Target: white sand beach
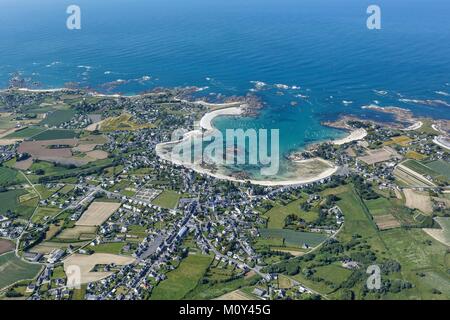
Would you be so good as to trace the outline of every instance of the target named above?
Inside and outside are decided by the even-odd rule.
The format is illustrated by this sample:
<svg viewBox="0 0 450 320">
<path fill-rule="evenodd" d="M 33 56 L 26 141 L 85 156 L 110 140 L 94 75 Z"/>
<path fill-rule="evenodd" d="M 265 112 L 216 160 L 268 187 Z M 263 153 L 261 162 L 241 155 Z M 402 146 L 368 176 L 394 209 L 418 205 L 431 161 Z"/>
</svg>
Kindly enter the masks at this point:
<svg viewBox="0 0 450 320">
<path fill-rule="evenodd" d="M 433 142 L 437 145 L 445 149 L 450 150 L 450 138 L 448 138 L 444 136 L 438 136 L 433 139 Z"/>
<path fill-rule="evenodd" d="M 446 134 L 445 130 L 442 130 L 439 126 L 439 125 L 435 123 L 431 125 L 432 129 L 436 131 L 437 132 L 444 134 Z"/>
<path fill-rule="evenodd" d="M 231 107 L 229 108 L 219 109 L 208 113 L 204 115 L 200 121 L 200 127 L 207 131 L 214 130 L 214 128 L 212 124 L 213 119 L 220 116 L 239 116 L 243 114 L 243 109 L 240 107 Z"/>
<path fill-rule="evenodd" d="M 63 91 L 71 90 L 73 89 L 63 88 L 45 89 L 36 89 L 20 88 L 16 89 L 16 90 L 24 92 L 44 93 L 60 92 Z"/>
<path fill-rule="evenodd" d="M 403 129 L 403 131 L 412 131 L 420 129 L 423 125 L 423 122 L 421 121 L 417 121 L 419 122 L 416 122 L 410 126 L 406 128 Z"/>
<path fill-rule="evenodd" d="M 202 105 L 211 108 L 216 108 L 214 109 L 224 108 L 239 107 L 241 104 L 241 102 L 234 102 L 216 103 L 211 103 L 201 100 L 200 100 L 193 102 L 196 104 Z"/>
<path fill-rule="evenodd" d="M 187 163 L 175 158 L 173 158 L 170 152 L 164 152 L 164 147 L 174 144 L 181 143 L 179 142 L 169 142 L 167 143 L 156 145 L 156 154 L 162 159 L 177 165 L 185 167 L 203 175 L 208 175 L 217 179 L 242 183 L 250 182 L 251 184 L 263 186 L 287 186 L 302 185 L 319 181 L 330 177 L 336 173 L 339 168 L 324 159 L 319 158 L 315 158 L 301 161 L 304 163 L 319 161 L 327 164 L 330 168 L 323 171 L 319 174 L 312 177 L 299 177 L 295 179 L 285 180 L 252 180 L 240 179 L 220 173 L 214 172 L 204 168 L 199 164 L 195 163 Z M 199 134 L 199 131 L 192 131 L 185 135 L 186 139 L 192 134 Z"/>
<path fill-rule="evenodd" d="M 335 166 L 331 163 L 321 158 L 316 158 L 304 160 L 297 162 L 307 165 L 315 162 L 319 162 L 323 164 L 328 168 L 316 175 L 305 177 L 299 176 L 298 178 L 286 180 L 253 180 L 239 179 L 231 176 L 216 172 L 211 172 L 210 170 L 203 168 L 200 164 L 193 162 L 187 163 L 172 156 L 171 152 L 166 152 L 166 148 L 171 148 L 171 147 L 189 139 L 193 136 L 198 136 L 202 134 L 200 130 L 194 130 L 184 134 L 183 138 L 177 141 L 172 141 L 165 143 L 158 144 L 155 149 L 157 154 L 160 158 L 176 165 L 183 166 L 203 175 L 208 175 L 217 179 L 243 183 L 248 182 L 255 185 L 268 186 L 288 186 L 301 185 L 316 182 L 328 178 L 336 173 L 339 168 Z M 232 103 L 233 106 L 226 108 L 215 110 L 204 115 L 200 121 L 200 127 L 207 131 L 215 130 L 212 124 L 213 119 L 220 116 L 240 116 L 244 112 L 242 107 L 236 107 L 237 103 Z M 224 107 L 221 105 L 207 104 L 211 107 Z"/>
<path fill-rule="evenodd" d="M 350 133 L 347 137 L 340 139 L 332 141 L 333 144 L 336 145 L 341 145 L 352 142 L 352 141 L 356 141 L 364 139 L 367 135 L 368 134 L 366 130 L 362 128 L 350 132 Z"/>
</svg>

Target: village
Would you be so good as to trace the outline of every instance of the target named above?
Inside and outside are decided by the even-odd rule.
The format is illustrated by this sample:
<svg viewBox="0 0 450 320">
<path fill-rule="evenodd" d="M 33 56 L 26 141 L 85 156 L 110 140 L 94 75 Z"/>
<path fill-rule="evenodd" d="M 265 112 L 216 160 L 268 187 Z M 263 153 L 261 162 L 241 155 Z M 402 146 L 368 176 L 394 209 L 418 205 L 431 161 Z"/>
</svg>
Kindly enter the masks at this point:
<svg viewBox="0 0 450 320">
<path fill-rule="evenodd" d="M 287 186 L 260 186 L 244 182 L 225 181 L 172 163 L 157 156 L 155 146 L 169 140 L 173 131 L 181 127 L 190 129 L 208 109 L 208 104 L 190 103 L 186 98 L 193 88 L 158 91 L 135 97 L 108 97 L 78 90 L 43 92 L 6 91 L 0 94 L 0 106 L 5 127 L 0 134 L 1 188 L 0 241 L 14 244 L 10 249 L 0 253 L 22 269 L 29 264 L 34 273 L 25 272 L 0 281 L 2 298 L 51 299 L 180 299 L 184 298 L 229 299 L 316 299 L 389 296 L 412 292 L 421 280 L 431 288 L 425 294 L 448 296 L 447 288 L 427 282 L 427 274 L 406 279 L 398 277 L 399 267 L 410 269 L 400 252 L 397 257 L 377 241 L 379 234 L 395 239 L 402 235 L 445 254 L 444 248 L 449 246 L 449 207 L 450 157 L 448 145 L 449 124 L 422 118 L 422 125 L 409 130 L 361 120 L 349 121 L 351 129 L 364 128 L 368 133 L 362 139 L 338 145 L 327 143 L 310 146 L 304 157 L 320 157 L 339 167 L 335 175 L 310 183 Z M 387 268 L 384 288 L 370 293 L 364 286 L 365 267 L 376 261 Z M 433 274 L 443 275 L 442 269 L 430 269 Z M 21 120 L 34 113 L 33 120 Z"/>
</svg>

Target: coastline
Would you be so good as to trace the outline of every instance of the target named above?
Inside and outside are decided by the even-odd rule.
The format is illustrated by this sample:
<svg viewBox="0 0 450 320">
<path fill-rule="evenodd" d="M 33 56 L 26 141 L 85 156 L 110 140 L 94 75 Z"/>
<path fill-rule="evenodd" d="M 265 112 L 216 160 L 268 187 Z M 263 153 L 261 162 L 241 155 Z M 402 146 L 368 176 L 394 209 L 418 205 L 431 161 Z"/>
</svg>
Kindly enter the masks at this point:
<svg viewBox="0 0 450 320">
<path fill-rule="evenodd" d="M 447 150 L 450 150 L 450 139 L 444 136 L 436 136 L 433 140 L 434 143 L 439 146 Z"/>
<path fill-rule="evenodd" d="M 182 142 L 185 138 L 189 138 L 191 134 L 199 134 L 199 131 L 191 131 L 185 135 L 183 139 L 178 141 L 158 144 L 155 149 L 157 154 L 161 159 L 176 165 L 190 169 L 200 174 L 210 176 L 221 180 L 242 183 L 250 182 L 251 184 L 270 187 L 283 186 L 291 186 L 308 184 L 323 180 L 330 177 L 336 173 L 339 168 L 322 159 L 316 158 L 305 160 L 303 163 L 318 161 L 326 162 L 331 167 L 328 169 L 323 171 L 322 173 L 311 178 L 305 178 L 299 177 L 298 179 L 284 180 L 276 181 L 278 180 L 264 180 L 244 179 L 240 179 L 227 175 L 221 173 L 213 172 L 200 166 L 199 164 L 191 163 L 186 163 L 172 158 L 169 153 L 163 152 L 162 148 L 168 145 Z"/>
<path fill-rule="evenodd" d="M 214 130 L 214 127 L 212 123 L 213 121 L 216 117 L 229 116 L 240 116 L 244 114 L 244 111 L 242 105 L 238 107 L 231 107 L 220 109 L 210 112 L 207 113 L 201 118 L 200 123 L 200 127 L 206 131 L 210 131 Z"/>
<path fill-rule="evenodd" d="M 414 131 L 419 129 L 423 126 L 423 122 L 422 121 L 419 121 L 415 122 L 415 123 L 408 127 L 403 129 L 403 131 Z"/>
<path fill-rule="evenodd" d="M 0 92 L 14 91 L 34 93 L 52 93 L 69 91 L 70 92 L 78 91 L 82 91 L 94 97 L 115 98 L 122 98 L 120 97 L 128 98 L 139 97 L 145 95 L 145 94 L 130 95 L 114 94 L 103 94 L 90 89 L 82 88 L 76 89 L 78 88 L 68 88 L 62 87 L 62 88 L 40 89 L 18 88 L 13 88 L 1 89 Z"/>
<path fill-rule="evenodd" d="M 184 134 L 182 139 L 158 144 L 155 148 L 157 155 L 162 159 L 176 165 L 188 168 L 200 174 L 208 175 L 217 179 L 241 183 L 249 183 L 256 185 L 272 187 L 281 186 L 289 186 L 302 185 L 319 181 L 329 178 L 337 172 L 340 168 L 329 162 L 320 158 L 315 158 L 299 161 L 293 161 L 299 164 L 307 164 L 315 162 L 320 162 L 329 167 L 319 174 L 309 177 L 299 177 L 295 179 L 279 180 L 267 180 L 241 179 L 221 173 L 213 172 L 204 168 L 200 164 L 194 163 L 186 163 L 177 159 L 173 159 L 169 153 L 164 152 L 164 148 L 181 143 L 193 136 L 202 135 L 202 130 L 211 131 L 215 129 L 212 123 L 215 118 L 223 116 L 242 116 L 245 112 L 245 104 L 242 104 L 238 107 L 234 106 L 238 103 L 222 104 L 218 104 L 206 103 L 201 101 L 197 101 L 198 104 L 206 104 L 210 107 L 217 107 L 218 109 L 205 114 L 200 121 L 200 130 L 193 130 Z M 226 105 L 235 105 L 231 106 L 226 107 Z"/>
<path fill-rule="evenodd" d="M 202 130 L 209 131 L 214 131 L 213 122 L 215 118 L 223 116 L 241 116 L 245 114 L 248 106 L 245 102 L 239 101 L 220 103 L 212 103 L 201 101 L 190 101 L 188 102 L 208 107 L 215 110 L 205 113 L 199 123 L 201 130 L 194 130 L 187 133 L 179 140 L 158 144 L 155 149 L 158 156 L 162 159 L 171 162 L 176 165 L 187 167 L 201 174 L 209 175 L 218 179 L 243 183 L 249 182 L 256 185 L 267 186 L 286 186 L 301 185 L 320 181 L 330 177 L 338 171 L 339 167 L 321 158 L 314 158 L 295 163 L 299 165 L 307 165 L 319 162 L 327 167 L 319 173 L 312 176 L 299 176 L 298 178 L 282 180 L 266 180 L 242 179 L 206 169 L 202 167 L 198 164 L 184 163 L 171 158 L 170 154 L 164 153 L 163 149 L 168 146 L 174 145 L 182 142 L 188 139 L 192 136 L 202 135 Z M 2 91 L 13 90 L 21 92 L 44 93 L 49 93 L 69 91 L 85 91 L 89 94 L 95 97 L 103 97 L 114 98 L 125 97 L 129 98 L 141 96 L 142 95 L 126 96 L 118 94 L 109 95 L 80 89 L 65 88 L 43 89 L 13 88 L 15 89 L 7 89 Z M 333 142 L 338 145 L 362 139 L 368 134 L 357 129 L 356 132 L 352 132 L 345 138 Z"/>
<path fill-rule="evenodd" d="M 358 141 L 364 139 L 368 134 L 366 130 L 362 128 L 359 129 L 351 131 L 350 132 L 348 136 L 340 139 L 335 140 L 331 140 L 334 145 L 343 145 L 354 141 Z"/>
</svg>

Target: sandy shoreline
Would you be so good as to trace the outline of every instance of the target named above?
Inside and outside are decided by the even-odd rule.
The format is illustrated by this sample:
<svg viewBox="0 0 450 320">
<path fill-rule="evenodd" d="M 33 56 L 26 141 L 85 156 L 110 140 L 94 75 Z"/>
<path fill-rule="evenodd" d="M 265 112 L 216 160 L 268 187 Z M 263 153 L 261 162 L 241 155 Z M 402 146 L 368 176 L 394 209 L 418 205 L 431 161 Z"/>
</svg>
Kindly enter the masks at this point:
<svg viewBox="0 0 450 320">
<path fill-rule="evenodd" d="M 103 94 L 85 89 L 81 88 L 80 89 L 66 88 L 41 89 L 18 88 L 12 88 L 10 89 L 4 89 L 0 90 L 0 92 L 15 91 L 25 92 L 36 93 L 52 93 L 68 91 L 82 91 L 94 97 L 115 98 L 125 97 L 128 98 L 138 97 L 142 95 L 132 95 L 110 94 Z"/>
<path fill-rule="evenodd" d="M 242 180 L 234 177 L 219 173 L 213 173 L 197 164 L 185 163 L 172 158 L 169 153 L 163 151 L 164 147 L 180 143 L 185 140 L 189 139 L 192 135 L 197 136 L 203 133 L 199 130 L 187 132 L 181 140 L 158 144 L 155 149 L 158 156 L 162 159 L 171 162 L 171 163 L 189 168 L 196 172 L 214 177 L 218 179 L 244 183 L 248 181 L 253 184 L 264 186 L 287 186 L 307 184 L 323 180 L 335 174 L 340 169 L 328 161 L 318 158 L 301 161 L 304 163 L 319 161 L 325 163 L 329 168 L 312 177 L 298 177 L 297 179 L 283 180 Z M 215 118 L 222 116 L 241 116 L 244 112 L 243 103 L 237 102 L 217 104 L 200 101 L 193 101 L 197 104 L 212 108 L 218 109 L 205 114 L 200 121 L 200 126 L 203 130 L 210 131 L 215 130 L 212 123 Z M 47 89 L 34 89 L 20 88 L 15 90 L 25 92 L 48 93 L 66 91 L 75 91 L 76 89 L 63 88 Z M 357 130 L 353 132 L 346 138 L 340 140 L 348 142 L 364 138 L 363 133 Z M 116 98 L 122 96 L 117 94 L 109 95 L 91 92 L 91 96 Z"/>
<path fill-rule="evenodd" d="M 167 145 L 180 143 L 181 141 L 176 142 L 171 142 L 159 144 L 156 147 L 156 153 L 160 158 L 173 164 L 190 169 L 200 174 L 207 175 L 222 180 L 243 183 L 250 182 L 251 184 L 263 186 L 287 186 L 302 185 L 319 181 L 330 177 L 336 173 L 339 168 L 322 159 L 316 158 L 304 160 L 304 163 L 308 162 L 321 161 L 327 163 L 331 167 L 328 169 L 323 171 L 322 173 L 311 178 L 306 178 L 300 177 L 296 179 L 275 181 L 277 180 L 262 180 L 240 179 L 220 173 L 212 172 L 202 167 L 198 164 L 192 163 L 188 163 L 172 158 L 170 153 L 165 153 L 162 149 Z M 199 134 L 199 131 L 191 131 L 184 136 L 186 138 L 193 134 Z"/>
<path fill-rule="evenodd" d="M 419 122 L 416 122 L 410 126 L 406 128 L 403 129 L 403 131 L 412 131 L 420 129 L 423 125 L 423 122 L 421 121 L 417 121 Z"/>
<path fill-rule="evenodd" d="M 243 183 L 250 182 L 251 184 L 265 186 L 287 186 L 302 185 L 323 180 L 330 177 L 336 173 L 340 169 L 331 163 L 321 158 L 316 158 L 300 161 L 304 164 L 319 161 L 330 167 L 319 174 L 309 178 L 303 177 L 298 177 L 297 179 L 281 180 L 264 180 L 240 179 L 220 173 L 212 172 L 195 163 L 188 163 L 172 158 L 170 152 L 164 152 L 165 147 L 178 144 L 188 139 L 192 136 L 198 136 L 203 133 L 199 130 L 194 130 L 184 134 L 183 138 L 177 141 L 172 141 L 165 143 L 158 144 L 155 149 L 158 156 L 162 159 L 177 165 L 188 168 L 200 174 L 208 175 L 217 179 Z M 200 126 L 203 130 L 210 131 L 215 129 L 212 123 L 216 117 L 225 116 L 241 116 L 244 112 L 243 107 L 230 107 L 216 110 L 205 114 L 200 121 Z M 222 107 L 225 105 L 216 105 L 208 103 L 208 106 L 217 107 Z"/>
<path fill-rule="evenodd" d="M 438 136 L 434 138 L 433 141 L 435 144 L 447 150 L 450 150 L 450 139 L 444 136 Z"/>
<path fill-rule="evenodd" d="M 14 90 L 26 92 L 44 93 L 60 92 L 63 91 L 69 91 L 74 89 L 63 88 L 45 89 L 37 89 L 19 88 L 14 88 L 10 90 Z M 6 91 L 5 89 L 4 91 Z"/>
<path fill-rule="evenodd" d="M 368 134 L 366 130 L 362 128 L 358 129 L 350 132 L 350 133 L 347 137 L 340 139 L 334 140 L 331 142 L 335 145 L 341 145 L 355 141 L 361 140 L 365 138 L 367 135 Z"/>
<path fill-rule="evenodd" d="M 200 121 L 200 125 L 202 129 L 209 131 L 215 130 L 212 124 L 212 122 L 216 117 L 225 116 L 238 116 L 242 115 L 244 111 L 241 107 L 229 107 L 231 108 L 226 108 L 213 111 L 205 114 Z"/>
</svg>

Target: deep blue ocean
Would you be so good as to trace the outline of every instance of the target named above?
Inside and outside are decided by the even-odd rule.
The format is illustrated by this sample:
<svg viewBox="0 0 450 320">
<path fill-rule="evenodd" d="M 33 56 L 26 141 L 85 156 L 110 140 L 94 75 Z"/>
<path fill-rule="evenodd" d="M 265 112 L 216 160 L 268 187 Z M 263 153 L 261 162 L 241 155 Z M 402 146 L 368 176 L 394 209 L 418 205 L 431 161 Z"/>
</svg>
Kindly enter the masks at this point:
<svg viewBox="0 0 450 320">
<path fill-rule="evenodd" d="M 217 127 L 280 128 L 283 153 L 309 143 L 342 135 L 340 131 L 321 126 L 319 122 L 350 113 L 388 121 L 389 116 L 360 108 L 365 105 L 396 106 L 411 109 L 417 115 L 450 119 L 450 107 L 441 104 L 431 105 L 419 102 L 423 100 L 440 100 L 450 104 L 450 0 L 440 0 L 192 0 L 0 0 L 0 87 L 7 87 L 9 78 L 16 72 L 46 88 L 61 87 L 68 82 L 76 82 L 100 91 L 134 94 L 156 87 L 192 86 L 205 87 L 204 94 L 244 95 L 251 92 L 260 96 L 266 104 L 258 118 L 217 119 Z M 381 7 L 382 30 L 370 30 L 366 28 L 367 7 L 374 3 Z M 67 30 L 66 25 L 66 9 L 72 3 L 81 7 L 81 30 Z M 113 90 L 104 83 L 115 83 Z"/>
</svg>

